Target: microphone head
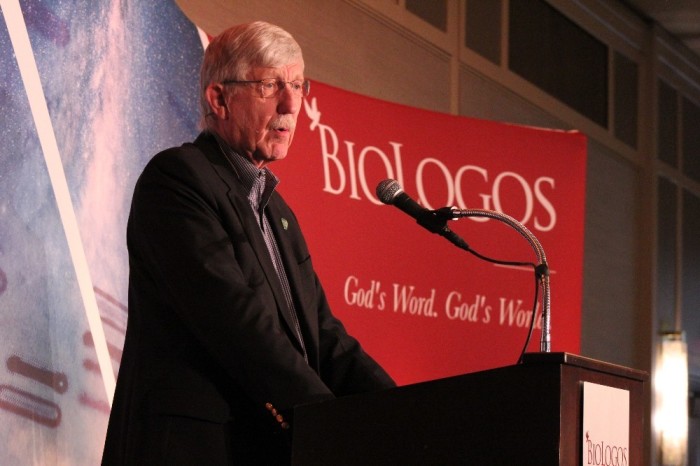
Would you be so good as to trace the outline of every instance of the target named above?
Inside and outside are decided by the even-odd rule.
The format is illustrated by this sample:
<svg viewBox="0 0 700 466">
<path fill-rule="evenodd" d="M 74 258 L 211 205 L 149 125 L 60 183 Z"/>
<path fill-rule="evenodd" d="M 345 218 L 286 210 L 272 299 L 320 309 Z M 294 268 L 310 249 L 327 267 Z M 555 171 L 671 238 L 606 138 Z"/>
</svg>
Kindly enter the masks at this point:
<svg viewBox="0 0 700 466">
<path fill-rule="evenodd" d="M 382 203 L 390 205 L 394 203 L 396 198 L 403 190 L 400 185 L 396 180 L 390 179 L 385 179 L 378 184 L 376 188 L 376 193 L 379 199 Z"/>
</svg>

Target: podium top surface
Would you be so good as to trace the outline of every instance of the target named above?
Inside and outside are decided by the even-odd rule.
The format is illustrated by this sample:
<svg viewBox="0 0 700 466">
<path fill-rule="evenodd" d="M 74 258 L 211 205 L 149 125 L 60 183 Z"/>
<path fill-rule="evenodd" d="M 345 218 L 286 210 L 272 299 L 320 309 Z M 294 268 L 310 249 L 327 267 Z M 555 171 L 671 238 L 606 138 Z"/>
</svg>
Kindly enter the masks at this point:
<svg viewBox="0 0 700 466">
<path fill-rule="evenodd" d="M 640 381 L 646 382 L 650 376 L 647 372 L 619 365 L 565 352 L 538 352 L 536 353 L 526 353 L 523 358 L 523 364 L 559 364 L 577 367 L 590 370 L 612 374 L 618 376 Z"/>
</svg>

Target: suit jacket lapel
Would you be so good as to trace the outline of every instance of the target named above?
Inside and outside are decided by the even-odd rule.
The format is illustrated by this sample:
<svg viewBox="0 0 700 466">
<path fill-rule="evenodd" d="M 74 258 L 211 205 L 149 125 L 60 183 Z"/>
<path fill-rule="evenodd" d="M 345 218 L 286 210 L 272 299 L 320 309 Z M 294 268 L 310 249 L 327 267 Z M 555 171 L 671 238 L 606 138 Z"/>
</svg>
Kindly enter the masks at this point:
<svg viewBox="0 0 700 466">
<path fill-rule="evenodd" d="M 306 305 L 306 299 L 305 286 L 300 275 L 298 262 L 299 258 L 292 253 L 296 249 L 294 243 L 296 235 L 291 232 L 300 232 L 295 217 L 285 214 L 280 208 L 280 203 L 275 201 L 274 195 L 268 205 L 268 219 L 278 244 L 289 282 L 296 304 L 298 317 L 302 326 L 306 329 L 304 333 L 307 353 L 309 357 L 309 361 L 316 360 L 319 341 L 318 328 L 318 323 L 315 317 L 315 310 Z M 307 341 L 310 336 L 311 341 Z"/>
<path fill-rule="evenodd" d="M 248 201 L 247 194 L 244 190 L 233 167 L 224 154 L 212 136 L 200 135 L 195 141 L 196 145 L 203 151 L 217 173 L 229 188 L 227 195 L 259 262 L 274 296 L 280 318 L 288 328 L 288 334 L 292 336 L 297 347 L 301 352 L 301 343 L 296 336 L 289 312 L 279 311 L 288 308 L 282 287 L 273 264 L 263 236 L 258 226 L 257 221 Z M 286 247 L 280 245 L 282 256 L 286 253 Z M 289 281 L 293 291 L 296 285 Z M 285 263 L 287 263 L 287 258 L 282 258 Z"/>
</svg>

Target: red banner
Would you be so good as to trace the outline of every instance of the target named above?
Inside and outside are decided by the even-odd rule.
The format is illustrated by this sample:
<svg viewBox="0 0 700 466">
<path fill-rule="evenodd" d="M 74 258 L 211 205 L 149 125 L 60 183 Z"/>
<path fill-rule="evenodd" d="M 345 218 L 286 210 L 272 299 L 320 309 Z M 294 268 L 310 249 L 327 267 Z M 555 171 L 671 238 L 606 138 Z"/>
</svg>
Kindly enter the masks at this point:
<svg viewBox="0 0 700 466">
<path fill-rule="evenodd" d="M 288 159 L 272 167 L 281 179 L 280 190 L 298 215 L 310 247 L 312 257 L 335 314 L 401 385 L 516 363 L 527 337 L 535 296 L 535 280 L 532 268 L 497 266 L 481 260 L 422 228 L 409 216 L 379 201 L 374 189 L 384 178 L 396 179 L 410 196 L 430 210 L 447 206 L 503 212 L 525 225 L 541 242 L 551 271 L 552 351 L 579 352 L 582 279 L 586 152 L 586 138 L 580 133 L 526 127 L 436 113 L 372 99 L 315 82 L 298 122 L 294 143 Z M 480 218 L 465 218 L 448 225 L 478 253 L 500 260 L 536 263 L 537 257 L 524 237 L 502 222 Z M 527 351 L 539 351 L 541 304 L 536 309 L 536 327 Z"/>
</svg>

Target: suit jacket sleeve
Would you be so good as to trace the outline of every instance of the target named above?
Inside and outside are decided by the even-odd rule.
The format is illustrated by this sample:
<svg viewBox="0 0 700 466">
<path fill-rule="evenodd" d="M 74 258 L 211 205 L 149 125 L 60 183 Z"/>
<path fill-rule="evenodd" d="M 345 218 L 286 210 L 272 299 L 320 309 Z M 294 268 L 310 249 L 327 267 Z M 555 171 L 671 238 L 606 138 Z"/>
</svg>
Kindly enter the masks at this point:
<svg viewBox="0 0 700 466">
<path fill-rule="evenodd" d="M 338 396 L 384 389 L 395 386 L 394 381 L 363 349 L 356 339 L 347 333 L 343 325 L 332 313 L 319 279 L 313 268 L 311 258 L 299 226 L 293 213 L 279 195 L 274 195 L 269 204 L 268 217 L 282 249 L 290 283 L 297 294 L 297 310 L 303 314 L 305 322 L 309 324 L 310 343 L 307 347 L 311 366 L 316 368 L 325 384 Z M 279 229 L 279 221 L 283 217 L 289 228 Z"/>
<path fill-rule="evenodd" d="M 395 383 L 379 364 L 366 353 L 356 339 L 347 333 L 342 323 L 332 315 L 320 284 L 316 277 L 318 294 L 322 304 L 319 313 L 320 353 L 321 357 L 320 366 L 320 371 L 326 384 L 330 387 L 336 396 L 341 396 L 358 393 L 362 393 L 394 387 Z"/>
</svg>

